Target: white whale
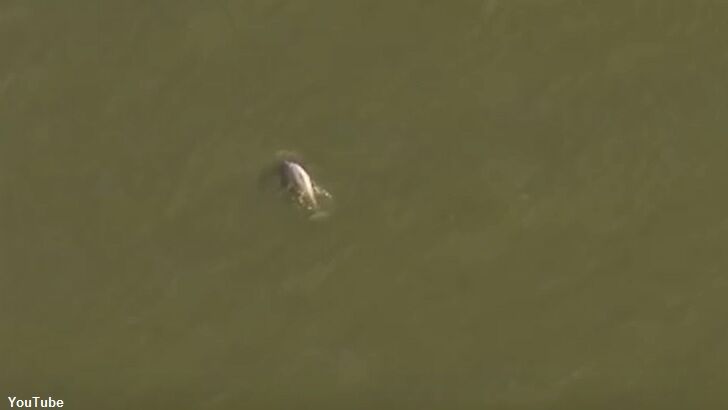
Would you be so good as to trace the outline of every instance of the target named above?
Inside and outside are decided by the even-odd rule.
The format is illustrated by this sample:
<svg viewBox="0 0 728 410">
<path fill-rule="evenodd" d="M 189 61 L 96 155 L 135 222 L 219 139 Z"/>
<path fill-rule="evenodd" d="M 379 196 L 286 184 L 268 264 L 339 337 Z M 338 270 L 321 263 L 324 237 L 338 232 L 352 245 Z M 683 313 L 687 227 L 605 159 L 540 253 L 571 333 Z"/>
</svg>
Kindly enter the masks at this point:
<svg viewBox="0 0 728 410">
<path fill-rule="evenodd" d="M 290 158 L 281 158 L 279 167 L 281 182 L 282 186 L 289 191 L 300 206 L 309 211 L 313 211 L 312 218 L 317 219 L 328 215 L 328 213 L 322 208 L 320 198 L 331 198 L 331 194 L 318 185 L 301 163 L 294 159 Z"/>
</svg>

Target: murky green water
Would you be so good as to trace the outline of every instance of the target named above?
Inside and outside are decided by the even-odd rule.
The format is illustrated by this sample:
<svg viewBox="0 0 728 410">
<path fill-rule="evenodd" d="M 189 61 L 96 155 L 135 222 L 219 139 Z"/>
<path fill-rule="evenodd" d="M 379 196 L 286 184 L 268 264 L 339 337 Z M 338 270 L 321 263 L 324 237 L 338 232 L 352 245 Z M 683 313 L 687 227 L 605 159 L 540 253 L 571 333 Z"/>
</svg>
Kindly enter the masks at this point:
<svg viewBox="0 0 728 410">
<path fill-rule="evenodd" d="M 722 408 L 728 405 L 728 300 L 727 214 L 728 6 L 719 1 L 535 1 L 429 2 L 245 1 L 222 0 L 207 2 L 5 2 L 0 12 L 0 396 L 54 396 L 73 409 L 628 409 Z M 313 223 L 287 202 L 258 187 L 258 177 L 278 149 L 298 150 L 337 201 L 330 219 Z"/>
</svg>

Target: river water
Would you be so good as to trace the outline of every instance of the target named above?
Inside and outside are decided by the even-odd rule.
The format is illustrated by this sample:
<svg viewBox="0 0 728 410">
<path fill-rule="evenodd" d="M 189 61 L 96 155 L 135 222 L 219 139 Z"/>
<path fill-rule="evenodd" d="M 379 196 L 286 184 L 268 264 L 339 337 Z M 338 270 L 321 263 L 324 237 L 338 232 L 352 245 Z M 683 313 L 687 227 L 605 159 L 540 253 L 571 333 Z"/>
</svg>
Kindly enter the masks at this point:
<svg viewBox="0 0 728 410">
<path fill-rule="evenodd" d="M 728 5 L 717 1 L 354 1 L 221 1 L 3 2 L 0 11 L 0 395 L 55 397 L 73 409 L 654 409 L 724 408 L 728 405 L 728 276 L 727 154 L 728 104 Z M 314 221 L 259 180 L 279 149 L 297 152 L 335 201 L 330 218 Z"/>
</svg>

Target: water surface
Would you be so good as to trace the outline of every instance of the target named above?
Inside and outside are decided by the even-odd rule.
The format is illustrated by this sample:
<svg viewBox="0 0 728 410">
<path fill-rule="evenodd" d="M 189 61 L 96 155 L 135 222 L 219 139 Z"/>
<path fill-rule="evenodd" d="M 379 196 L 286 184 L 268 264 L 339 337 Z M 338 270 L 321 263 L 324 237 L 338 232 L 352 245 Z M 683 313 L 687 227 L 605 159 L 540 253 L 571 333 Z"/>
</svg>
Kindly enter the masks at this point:
<svg viewBox="0 0 728 410">
<path fill-rule="evenodd" d="M 384 408 L 593 409 L 634 408 L 720 408 L 728 405 L 726 300 L 728 219 L 725 183 L 728 77 L 726 6 L 716 1 L 481 1 L 438 2 L 222 1 L 71 3 L 7 2 L 0 6 L 0 284 L 0 393 L 21 397 L 51 395 L 78 409 Z M 299 152 L 337 201 L 334 215 L 314 224 L 287 202 L 258 187 L 258 176 L 280 148 Z"/>
</svg>

